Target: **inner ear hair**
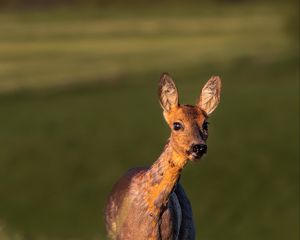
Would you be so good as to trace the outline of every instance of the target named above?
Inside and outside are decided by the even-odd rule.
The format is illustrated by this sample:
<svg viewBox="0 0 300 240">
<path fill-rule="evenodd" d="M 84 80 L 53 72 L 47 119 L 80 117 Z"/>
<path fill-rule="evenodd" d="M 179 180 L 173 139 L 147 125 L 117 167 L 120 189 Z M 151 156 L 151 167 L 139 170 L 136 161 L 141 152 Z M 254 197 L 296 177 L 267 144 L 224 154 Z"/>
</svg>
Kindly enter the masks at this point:
<svg viewBox="0 0 300 240">
<path fill-rule="evenodd" d="M 207 115 L 209 115 L 215 110 L 218 105 L 220 101 L 221 83 L 221 78 L 218 76 L 212 76 L 207 82 L 203 88 L 201 92 L 197 106 L 199 107 L 206 112 Z"/>
<path fill-rule="evenodd" d="M 178 106 L 178 92 L 175 84 L 170 75 L 166 73 L 163 73 L 160 79 L 158 92 L 160 103 L 160 104 L 164 110 L 165 111 L 169 112 L 171 109 L 172 108 Z"/>
</svg>

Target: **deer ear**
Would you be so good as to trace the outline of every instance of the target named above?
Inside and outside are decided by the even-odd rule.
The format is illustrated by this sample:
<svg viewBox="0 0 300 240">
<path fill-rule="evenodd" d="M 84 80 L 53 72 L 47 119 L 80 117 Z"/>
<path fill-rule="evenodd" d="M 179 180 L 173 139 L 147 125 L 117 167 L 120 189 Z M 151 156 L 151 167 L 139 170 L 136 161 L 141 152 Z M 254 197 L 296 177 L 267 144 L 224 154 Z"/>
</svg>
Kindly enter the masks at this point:
<svg viewBox="0 0 300 240">
<path fill-rule="evenodd" d="M 178 92 L 176 87 L 175 84 L 172 79 L 167 73 L 163 73 L 160 79 L 158 92 L 160 103 L 160 104 L 164 110 L 164 111 L 169 112 L 173 107 L 177 107 L 178 105 Z"/>
<path fill-rule="evenodd" d="M 203 110 L 209 115 L 215 110 L 218 105 L 220 101 L 221 83 L 221 78 L 218 76 L 212 76 L 205 85 L 202 90 L 197 105 L 199 107 Z"/>
</svg>

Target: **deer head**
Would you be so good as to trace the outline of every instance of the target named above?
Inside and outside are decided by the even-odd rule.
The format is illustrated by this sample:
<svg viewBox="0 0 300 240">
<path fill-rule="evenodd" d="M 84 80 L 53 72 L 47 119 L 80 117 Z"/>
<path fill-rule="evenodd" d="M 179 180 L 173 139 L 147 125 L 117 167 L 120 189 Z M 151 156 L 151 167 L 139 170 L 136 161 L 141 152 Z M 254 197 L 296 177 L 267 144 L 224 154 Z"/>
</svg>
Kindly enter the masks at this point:
<svg viewBox="0 0 300 240">
<path fill-rule="evenodd" d="M 197 102 L 195 106 L 189 105 L 181 105 L 179 102 L 179 98 L 177 89 L 172 79 L 168 74 L 164 73 L 160 78 L 159 89 L 159 97 L 160 103 L 163 109 L 163 115 L 171 130 L 170 144 L 172 145 L 173 150 L 186 159 L 193 160 L 200 159 L 207 151 L 206 141 L 208 137 L 208 118 L 218 105 L 220 101 L 221 81 L 220 77 L 216 76 L 211 77 L 203 87 Z"/>
</svg>

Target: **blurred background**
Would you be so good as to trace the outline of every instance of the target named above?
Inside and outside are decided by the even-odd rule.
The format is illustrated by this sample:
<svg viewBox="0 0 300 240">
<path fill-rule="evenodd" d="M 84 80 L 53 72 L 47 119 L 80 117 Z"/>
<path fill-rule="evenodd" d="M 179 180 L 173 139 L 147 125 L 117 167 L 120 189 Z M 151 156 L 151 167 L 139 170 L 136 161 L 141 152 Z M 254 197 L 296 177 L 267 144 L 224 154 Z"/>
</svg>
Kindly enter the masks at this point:
<svg viewBox="0 0 300 240">
<path fill-rule="evenodd" d="M 190 163 L 183 172 L 181 180 L 192 202 L 198 239 L 208 240 L 299 239 L 299 1 L 251 1 L 246 0 L 182 1 L 89 0 L 83 1 L 59 0 L 0 0 L 0 240 L 17 240 L 106 239 L 104 225 L 104 203 L 113 184 L 129 167 L 150 165 L 159 155 L 169 135 L 169 130 L 163 119 L 157 96 L 157 86 L 161 72 L 170 72 L 178 87 L 181 102 L 194 104 L 204 83 L 215 73 L 223 78 L 222 98 L 221 103 L 210 119 L 209 154 L 199 163 Z"/>
</svg>

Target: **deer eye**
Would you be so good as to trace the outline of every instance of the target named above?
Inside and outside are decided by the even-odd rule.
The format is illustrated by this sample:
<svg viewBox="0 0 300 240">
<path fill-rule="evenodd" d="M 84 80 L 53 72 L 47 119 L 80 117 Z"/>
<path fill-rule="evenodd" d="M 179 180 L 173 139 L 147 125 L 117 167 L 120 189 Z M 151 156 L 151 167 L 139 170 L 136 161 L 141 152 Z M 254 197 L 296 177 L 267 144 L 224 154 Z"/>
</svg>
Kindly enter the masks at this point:
<svg viewBox="0 0 300 240">
<path fill-rule="evenodd" d="M 183 128 L 182 124 L 178 122 L 174 122 L 173 124 L 173 128 L 176 132 L 177 131 Z"/>
<path fill-rule="evenodd" d="M 208 129 L 208 125 L 209 123 L 208 122 L 204 122 L 202 126 L 203 130 L 207 131 Z"/>
</svg>

